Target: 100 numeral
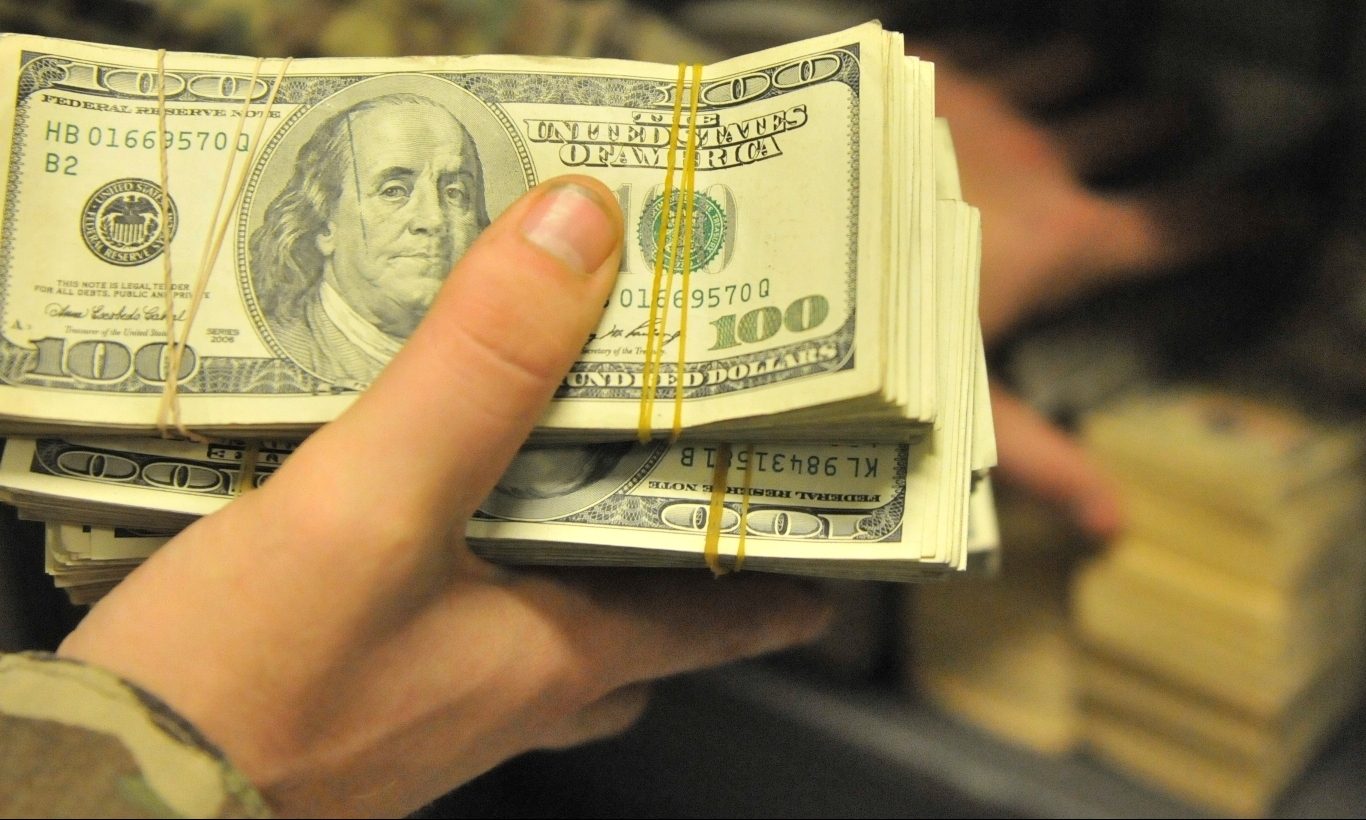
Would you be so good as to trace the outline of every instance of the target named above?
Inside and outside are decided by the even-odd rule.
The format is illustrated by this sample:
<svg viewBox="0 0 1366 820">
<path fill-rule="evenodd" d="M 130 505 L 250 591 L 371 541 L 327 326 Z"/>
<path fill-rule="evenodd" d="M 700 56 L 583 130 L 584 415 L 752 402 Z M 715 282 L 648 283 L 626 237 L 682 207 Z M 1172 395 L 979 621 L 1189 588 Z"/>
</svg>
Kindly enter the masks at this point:
<svg viewBox="0 0 1366 820">
<path fill-rule="evenodd" d="M 829 301 L 818 293 L 795 299 L 785 311 L 773 306 L 760 307 L 741 314 L 728 314 L 710 322 L 716 330 L 716 341 L 710 349 L 716 350 L 739 346 L 743 343 L 755 343 L 769 339 L 784 327 L 791 332 L 801 332 L 817 327 L 829 316 Z"/>
<path fill-rule="evenodd" d="M 48 337 L 32 341 L 38 352 L 33 367 L 28 371 L 29 375 L 56 378 L 69 378 L 97 382 L 113 382 L 123 379 L 130 371 L 145 382 L 161 384 L 167 380 L 171 359 L 170 343 L 154 342 L 143 345 L 134 352 L 121 342 L 110 340 L 84 340 L 68 347 L 64 337 Z M 194 373 L 198 360 L 192 348 L 187 346 L 183 350 L 177 381 L 183 381 Z"/>
</svg>

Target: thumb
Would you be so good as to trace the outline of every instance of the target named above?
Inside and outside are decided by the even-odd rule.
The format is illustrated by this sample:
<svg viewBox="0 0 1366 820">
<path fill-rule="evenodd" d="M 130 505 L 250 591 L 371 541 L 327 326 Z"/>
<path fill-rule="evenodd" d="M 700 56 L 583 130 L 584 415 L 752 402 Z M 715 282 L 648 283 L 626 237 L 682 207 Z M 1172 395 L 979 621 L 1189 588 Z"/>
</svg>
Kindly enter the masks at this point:
<svg viewBox="0 0 1366 820">
<path fill-rule="evenodd" d="M 391 503 L 408 514 L 446 517 L 429 525 L 453 524 L 481 503 L 533 428 L 566 371 L 579 356 L 587 336 L 599 321 L 618 267 L 623 221 L 614 196 L 599 182 L 587 177 L 571 176 L 551 180 L 530 191 L 487 228 L 455 267 L 420 325 L 382 374 L 345 414 L 321 430 L 290 460 L 328 464 L 335 481 L 360 480 L 374 504 Z M 348 471 L 337 470 L 338 462 L 355 462 Z"/>
<path fill-rule="evenodd" d="M 1102 539 L 1115 535 L 1122 526 L 1121 504 L 1109 478 L 1095 466 L 1077 443 L 1017 397 L 993 382 L 991 388 L 994 422 L 998 440 L 998 469 L 1002 479 L 1066 510 L 1068 515 L 1090 535 Z"/>
</svg>

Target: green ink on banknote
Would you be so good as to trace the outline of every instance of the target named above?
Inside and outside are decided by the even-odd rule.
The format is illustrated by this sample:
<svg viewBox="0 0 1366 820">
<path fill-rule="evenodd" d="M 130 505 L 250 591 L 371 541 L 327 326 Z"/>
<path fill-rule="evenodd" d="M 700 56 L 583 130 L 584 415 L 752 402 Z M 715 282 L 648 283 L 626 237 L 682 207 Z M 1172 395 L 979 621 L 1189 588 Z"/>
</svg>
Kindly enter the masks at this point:
<svg viewBox="0 0 1366 820">
<path fill-rule="evenodd" d="M 724 245 L 726 237 L 726 214 L 718 202 L 704 193 L 694 193 L 692 204 L 693 221 L 691 263 L 691 271 L 695 272 L 707 266 L 717 255 Z M 645 259 L 656 259 L 658 237 L 664 209 L 664 196 L 656 195 L 645 204 L 638 228 L 640 246 Z M 677 244 L 676 233 L 682 225 L 671 225 L 665 240 L 664 264 L 666 268 L 682 274 L 685 254 L 680 252 L 675 260 L 673 250 Z M 683 192 L 674 191 L 670 199 L 670 212 L 674 211 Z"/>
</svg>

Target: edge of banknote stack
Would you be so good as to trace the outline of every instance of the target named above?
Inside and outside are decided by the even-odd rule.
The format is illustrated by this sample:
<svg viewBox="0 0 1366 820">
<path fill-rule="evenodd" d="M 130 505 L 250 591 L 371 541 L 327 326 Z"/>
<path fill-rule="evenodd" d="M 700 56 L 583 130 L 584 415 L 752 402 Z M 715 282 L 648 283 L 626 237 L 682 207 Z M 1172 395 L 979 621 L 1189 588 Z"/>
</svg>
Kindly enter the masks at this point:
<svg viewBox="0 0 1366 820">
<path fill-rule="evenodd" d="M 569 170 L 593 174 L 617 191 L 627 218 L 626 253 L 613 304 L 532 440 L 468 526 L 470 544 L 489 559 L 527 564 L 688 567 L 906 581 L 993 569 L 998 539 L 988 473 L 996 458 L 977 305 L 981 226 L 976 209 L 963 202 L 949 129 L 933 116 L 934 65 L 905 55 L 902 37 L 872 24 L 694 69 L 621 61 L 494 57 L 271 61 L 142 51 L 15 35 L 0 36 L 0 80 L 20 89 L 5 105 L 11 122 L 0 252 L 5 327 L 0 358 L 0 426 L 11 435 L 0 460 L 0 498 L 48 524 L 48 568 L 76 602 L 94 601 L 178 529 L 266 481 L 305 432 L 340 412 L 364 386 L 287 347 L 292 330 L 263 292 L 258 233 L 287 185 L 308 135 L 326 130 L 325 112 L 350 111 L 367 99 L 437 100 L 460 122 L 483 162 L 479 200 L 491 216 L 537 180 Z M 218 112 L 200 157 L 183 156 L 176 116 L 203 125 L 195 108 Z M 189 267 L 202 248 L 203 264 L 169 288 L 156 285 L 170 261 Z M 119 335 L 82 334 L 100 301 Z M 160 427 L 207 434 L 209 442 L 145 436 Z M 235 118 L 245 124 L 223 140 L 241 150 L 207 150 Z M 174 322 L 194 301 L 206 312 L 192 327 Z M 156 418 L 170 380 L 176 416 Z M 194 201 L 192 191 L 222 187 L 220 202 Z M 655 377 L 632 357 L 653 347 Z M 168 335 L 188 342 L 168 364 Z M 676 163 L 692 188 L 665 182 Z M 61 164 L 69 154 L 80 170 L 68 180 Z"/>
</svg>

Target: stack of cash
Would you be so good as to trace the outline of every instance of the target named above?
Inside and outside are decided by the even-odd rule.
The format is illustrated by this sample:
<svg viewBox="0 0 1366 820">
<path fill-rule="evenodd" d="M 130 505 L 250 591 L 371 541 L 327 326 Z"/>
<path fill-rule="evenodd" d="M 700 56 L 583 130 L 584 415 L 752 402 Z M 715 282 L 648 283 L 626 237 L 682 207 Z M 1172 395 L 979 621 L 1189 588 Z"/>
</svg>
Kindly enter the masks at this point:
<svg viewBox="0 0 1366 820">
<path fill-rule="evenodd" d="M 1081 670 L 1085 735 L 1096 752 L 1147 780 L 1222 813 L 1260 814 L 1269 810 L 1279 792 L 1298 774 L 1355 700 L 1361 684 L 1366 615 L 1366 557 L 1362 536 L 1362 439 L 1354 431 L 1322 427 L 1283 409 L 1212 392 L 1191 392 L 1135 400 L 1089 419 L 1086 435 L 1090 449 L 1122 483 L 1130 521 L 1128 533 L 1108 552 L 1078 574 L 1073 588 L 1075 623 L 1085 647 Z"/>
<path fill-rule="evenodd" d="M 170 539 L 172 533 L 49 522 L 45 529 L 45 543 L 46 571 L 52 576 L 57 587 L 65 590 L 73 604 L 88 604 L 97 601 L 143 561 Z"/>
<path fill-rule="evenodd" d="M 1000 576 L 954 584 L 928 584 L 905 590 L 905 681 L 914 694 L 925 697 L 947 713 L 1008 742 L 1052 757 L 1067 754 L 1080 747 L 1082 732 L 1078 674 L 1079 650 L 1071 625 L 1068 590 L 1071 573 L 1088 544 L 1056 510 L 1018 493 L 1002 493 L 997 503 L 1003 537 Z"/>
<path fill-rule="evenodd" d="M 937 395 L 936 369 L 943 366 L 934 295 L 937 245 L 932 66 L 903 55 L 902 38 L 871 24 L 693 70 L 626 61 L 477 57 L 273 60 L 172 53 L 159 64 L 156 52 L 14 35 L 0 40 L 1 82 L 17 89 L 3 108 L 6 156 L 3 276 L 6 280 L 0 427 L 6 431 L 153 432 L 170 367 L 177 367 L 178 422 L 203 434 L 302 434 L 331 419 L 365 387 L 419 320 L 442 277 L 489 218 L 537 181 L 566 172 L 592 173 L 616 192 L 627 218 L 622 273 L 603 320 L 536 430 L 539 439 L 584 442 L 636 438 L 646 404 L 645 431 L 721 440 L 909 441 L 952 400 Z M 433 210 L 446 230 L 389 236 L 390 219 L 374 201 L 379 147 L 398 152 L 427 119 L 456 145 L 440 200 L 420 202 L 397 184 L 382 192 Z M 178 358 L 167 345 L 168 312 L 186 346 Z M 164 280 L 168 261 L 174 274 L 169 301 Z M 686 221 L 673 213 L 685 197 Z M 365 243 L 337 241 L 355 232 Z"/>
<path fill-rule="evenodd" d="M 981 237 L 977 211 L 962 201 L 950 137 L 933 115 L 933 65 L 903 55 L 902 37 L 872 24 L 694 69 L 624 61 L 491 56 L 280 60 L 154 52 L 15 35 L 0 37 L 0 81 L 17 89 L 4 104 L 8 156 L 0 237 L 0 428 L 10 433 L 0 468 L 0 493 L 29 517 L 101 527 L 178 528 L 267 479 L 303 434 L 336 416 L 366 387 L 420 318 L 443 276 L 480 228 L 535 182 L 566 172 L 590 173 L 614 190 L 627 217 L 622 270 L 604 315 L 525 450 L 469 526 L 470 541 L 489 558 L 529 563 L 700 566 L 706 532 L 719 530 L 723 559 L 748 569 L 891 580 L 931 577 L 990 562 L 994 528 L 984 475 L 996 458 L 976 308 Z M 461 149 L 430 192 L 403 165 L 410 135 L 438 130 Z M 89 572 L 98 561 L 80 538 L 52 536 L 53 568 Z M 147 436 L 161 425 L 210 435 L 208 444 Z M 419 231 L 390 217 L 402 210 L 440 225 Z M 727 453 L 735 454 L 716 493 L 713 476 Z"/>
</svg>

